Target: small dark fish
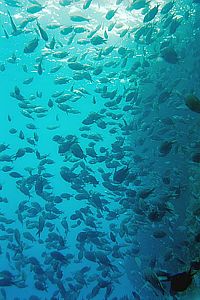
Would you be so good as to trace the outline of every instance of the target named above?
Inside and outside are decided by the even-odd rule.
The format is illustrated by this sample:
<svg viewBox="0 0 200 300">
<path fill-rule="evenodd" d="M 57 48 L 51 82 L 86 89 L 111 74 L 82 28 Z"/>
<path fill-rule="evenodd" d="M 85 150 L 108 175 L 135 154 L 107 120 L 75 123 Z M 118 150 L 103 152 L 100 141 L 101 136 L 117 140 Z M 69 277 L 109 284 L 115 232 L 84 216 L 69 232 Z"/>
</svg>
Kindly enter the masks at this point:
<svg viewBox="0 0 200 300">
<path fill-rule="evenodd" d="M 149 269 L 147 269 L 144 274 L 144 276 L 145 280 L 151 284 L 154 288 L 162 293 L 163 296 L 165 293 L 165 291 L 157 275 L 153 270 Z"/>
<path fill-rule="evenodd" d="M 21 33 L 22 33 L 22 31 L 17 29 L 17 28 L 9 11 L 8 10 L 8 14 L 10 19 L 11 25 L 13 30 L 12 35 L 16 36 L 17 35 Z M 4 32 L 5 34 L 5 31 Z"/>
<path fill-rule="evenodd" d="M 40 216 L 39 219 L 38 226 L 38 230 L 36 234 L 39 235 L 39 239 L 40 237 L 40 236 L 44 228 L 45 222 L 45 220 L 43 216 Z"/>
<path fill-rule="evenodd" d="M 31 14 L 34 14 L 41 11 L 44 7 L 38 3 L 37 4 L 33 4 L 33 5 L 27 8 L 27 12 Z"/>
<path fill-rule="evenodd" d="M 185 103 L 188 108 L 194 112 L 199 113 L 200 113 L 200 99 L 196 96 L 192 94 L 188 95 L 187 95 L 185 99 Z"/>
<path fill-rule="evenodd" d="M 20 173 L 16 172 L 10 172 L 9 175 L 14 178 L 22 178 L 23 177 Z"/>
<path fill-rule="evenodd" d="M 114 242 L 116 242 L 116 236 L 112 233 L 114 232 L 110 232 L 110 239 Z"/>
<path fill-rule="evenodd" d="M 106 19 L 109 20 L 111 20 L 115 15 L 118 9 L 118 8 L 114 10 L 109 10 L 106 15 Z"/>
<path fill-rule="evenodd" d="M 37 20 L 37 25 L 41 36 L 43 40 L 47 42 L 48 40 L 48 36 L 46 32 L 40 25 L 38 21 Z"/>
<path fill-rule="evenodd" d="M 169 12 L 173 7 L 175 3 L 175 1 L 171 1 L 167 3 L 162 7 L 162 8 L 160 12 L 161 14 L 165 14 L 169 13 Z"/>
<path fill-rule="evenodd" d="M 200 153 L 196 153 L 192 155 L 192 161 L 198 163 L 200 163 Z"/>
<path fill-rule="evenodd" d="M 166 47 L 162 49 L 161 48 L 160 54 L 161 52 L 161 57 L 167 62 L 171 64 L 175 64 L 179 62 L 178 56 L 175 50 L 171 47 Z"/>
<path fill-rule="evenodd" d="M 2 26 L 3 30 L 6 38 L 9 39 L 9 35 L 3 25 Z"/>
<path fill-rule="evenodd" d="M 42 59 L 41 59 L 37 67 L 37 71 L 39 75 L 42 75 L 43 71 L 42 64 Z"/>
<path fill-rule="evenodd" d="M 24 49 L 24 53 L 31 53 L 37 48 L 39 39 L 37 38 L 35 38 L 29 42 L 28 45 L 26 45 Z"/>
<path fill-rule="evenodd" d="M 118 182 L 116 183 L 121 183 L 125 180 L 129 173 L 129 165 L 126 165 L 128 166 L 122 168 L 118 170 L 115 170 L 113 177 L 113 181 Z"/>
<path fill-rule="evenodd" d="M 152 21 L 154 19 L 158 12 L 158 9 L 159 5 L 158 5 L 154 7 L 144 16 L 143 23 L 146 23 Z"/>
<path fill-rule="evenodd" d="M 54 104 L 52 100 L 50 98 L 48 101 L 48 107 L 51 108 L 52 108 Z"/>
<path fill-rule="evenodd" d="M 31 83 L 32 82 L 34 78 L 32 77 L 28 78 L 23 81 L 23 84 L 27 84 L 27 85 Z"/>
<path fill-rule="evenodd" d="M 76 15 L 74 16 L 72 16 L 70 17 L 71 21 L 76 22 L 89 22 L 89 19 L 82 16 Z"/>
<path fill-rule="evenodd" d="M 74 143 L 71 147 L 70 149 L 73 155 L 78 158 L 82 159 L 84 158 L 85 160 L 86 155 L 84 154 L 82 149 L 78 143 Z"/>
<path fill-rule="evenodd" d="M 140 191 L 138 195 L 139 195 L 140 198 L 144 199 L 148 197 L 148 196 L 152 194 L 155 189 L 156 188 L 151 188 L 153 189 L 145 189 Z"/>
<path fill-rule="evenodd" d="M 52 251 L 50 254 L 52 258 L 63 263 L 67 263 L 68 261 L 66 257 L 61 253 L 57 251 Z"/>
<path fill-rule="evenodd" d="M 174 141 L 166 141 L 162 143 L 159 148 L 159 152 L 160 156 L 165 156 L 170 153 L 170 152 L 172 148 L 172 144 L 173 146 Z"/>
<path fill-rule="evenodd" d="M 10 7 L 15 7 L 15 8 L 23 6 L 18 2 L 20 1 L 14 0 L 5 0 L 3 1 L 7 4 L 6 5 L 12 6 Z"/>
<path fill-rule="evenodd" d="M 89 8 L 93 0 L 86 0 L 83 5 L 83 9 L 85 10 Z"/>
<path fill-rule="evenodd" d="M 166 276 L 169 277 L 165 280 L 163 281 L 170 281 L 171 286 L 171 290 L 173 293 L 182 292 L 186 290 L 191 285 L 193 278 L 193 276 L 198 272 L 192 273 L 192 269 L 190 267 L 190 270 L 185 272 L 179 273 L 174 275 L 170 275 Z"/>
<path fill-rule="evenodd" d="M 92 45 L 96 46 L 99 45 L 106 43 L 106 39 L 105 39 L 102 37 L 98 35 L 94 35 L 96 36 L 92 37 L 91 41 L 90 41 Z"/>
<path fill-rule="evenodd" d="M 53 50 L 55 46 L 56 42 L 54 36 L 48 46 L 51 50 Z"/>
</svg>

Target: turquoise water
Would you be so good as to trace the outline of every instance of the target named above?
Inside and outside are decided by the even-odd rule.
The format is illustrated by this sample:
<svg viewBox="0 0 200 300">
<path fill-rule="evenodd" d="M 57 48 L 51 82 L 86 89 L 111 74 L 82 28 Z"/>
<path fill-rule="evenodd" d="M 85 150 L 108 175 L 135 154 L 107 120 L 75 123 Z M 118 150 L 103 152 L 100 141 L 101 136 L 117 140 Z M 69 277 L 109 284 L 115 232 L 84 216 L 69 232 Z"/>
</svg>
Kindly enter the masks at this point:
<svg viewBox="0 0 200 300">
<path fill-rule="evenodd" d="M 1 242 L 0 299 L 16 300 L 57 299 L 75 300 L 92 299 L 130 300 L 179 299 L 200 299 L 198 271 L 199 267 L 199 186 L 198 165 L 200 161 L 199 132 L 200 93 L 199 88 L 199 1 L 168 1 L 124 0 L 102 1 L 92 0 L 82 1 L 64 0 L 34 1 L 0 0 L 1 28 L 0 32 L 1 124 L 0 147 L 0 238 Z M 180 273 L 180 283 L 174 283 L 174 275 Z M 188 277 L 184 286 L 182 278 L 184 273 Z"/>
</svg>

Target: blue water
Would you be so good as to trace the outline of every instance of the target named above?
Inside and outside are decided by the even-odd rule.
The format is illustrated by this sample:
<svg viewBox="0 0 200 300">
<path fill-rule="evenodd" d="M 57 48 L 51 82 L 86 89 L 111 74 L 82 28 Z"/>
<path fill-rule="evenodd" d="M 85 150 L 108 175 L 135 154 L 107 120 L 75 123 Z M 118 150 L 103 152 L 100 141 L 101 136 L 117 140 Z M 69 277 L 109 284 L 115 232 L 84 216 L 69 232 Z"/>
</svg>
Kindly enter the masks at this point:
<svg viewBox="0 0 200 300">
<path fill-rule="evenodd" d="M 40 2 L 34 1 L 0 0 L 0 18 L 1 22 L 0 39 L 1 124 L 0 147 L 0 263 L 0 299 L 21 300 L 52 299 L 78 300 L 89 299 L 102 300 L 200 299 L 198 268 L 191 267 L 193 261 L 199 262 L 199 161 L 199 114 L 200 110 L 199 69 L 199 23 L 200 4 L 196 1 L 148 1 L 144 0 L 100 1 L 51 0 Z M 160 270 L 172 275 L 183 272 L 188 273 L 192 282 L 179 293 L 170 286 L 170 281 L 162 281 Z M 72 25 L 71 32 L 64 35 L 63 30 Z M 38 44 L 31 50 L 34 38 Z M 56 82 L 65 79 L 64 85 Z M 56 72 L 51 69 L 61 66 Z"/>
</svg>

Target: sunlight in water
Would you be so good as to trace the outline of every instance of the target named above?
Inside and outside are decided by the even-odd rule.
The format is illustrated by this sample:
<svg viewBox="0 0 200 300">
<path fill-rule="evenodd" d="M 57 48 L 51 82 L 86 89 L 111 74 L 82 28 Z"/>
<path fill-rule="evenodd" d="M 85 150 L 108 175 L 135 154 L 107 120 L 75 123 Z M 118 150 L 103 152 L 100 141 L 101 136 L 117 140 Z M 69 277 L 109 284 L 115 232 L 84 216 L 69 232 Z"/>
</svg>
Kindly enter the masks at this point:
<svg viewBox="0 0 200 300">
<path fill-rule="evenodd" d="M 68 16 L 76 15 L 80 15 L 85 17 L 89 17 L 90 22 L 83 25 L 90 28 L 101 24 L 103 30 L 111 24 L 112 22 L 115 23 L 115 28 L 109 32 L 109 36 L 116 35 L 117 31 L 127 29 L 131 29 L 133 26 L 142 24 L 143 19 L 148 7 L 152 8 L 157 5 L 161 6 L 168 1 L 164 0 L 154 1 L 148 2 L 148 6 L 144 8 L 140 9 L 134 9 L 130 11 L 128 9 L 134 1 L 126 0 L 122 1 L 118 6 L 116 1 L 105 1 L 93 0 L 89 8 L 86 10 L 83 9 L 84 3 L 87 1 L 83 0 L 79 1 L 62 0 L 58 2 L 58 0 L 48 0 L 44 6 L 43 12 L 41 12 L 41 18 L 46 20 L 46 22 L 52 21 L 60 24 L 66 26 L 70 21 Z M 105 19 L 106 13 L 110 10 L 117 10 L 115 16 L 109 21 Z M 61 3 L 66 3 L 66 7 L 59 4 Z M 73 6 L 69 4 L 73 2 Z M 51 20 L 48 19 L 51 18 Z"/>
</svg>

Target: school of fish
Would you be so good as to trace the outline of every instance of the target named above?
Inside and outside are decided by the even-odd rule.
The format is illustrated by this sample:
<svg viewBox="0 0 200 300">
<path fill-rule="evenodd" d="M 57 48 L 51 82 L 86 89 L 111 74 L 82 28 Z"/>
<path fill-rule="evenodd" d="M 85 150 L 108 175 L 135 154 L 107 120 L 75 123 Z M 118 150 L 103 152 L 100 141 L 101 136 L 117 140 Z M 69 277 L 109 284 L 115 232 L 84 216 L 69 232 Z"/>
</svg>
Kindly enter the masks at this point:
<svg viewBox="0 0 200 300">
<path fill-rule="evenodd" d="M 192 299 L 199 291 L 200 257 L 199 253 L 200 237 L 199 224 L 200 220 L 199 185 L 200 142 L 199 132 L 200 96 L 199 74 L 200 0 L 194 0 L 102 0 L 0 0 L 1 29 L 0 34 L 1 121 L 0 150 L 0 260 L 0 300 L 103 300 L 115 300 Z"/>
</svg>

